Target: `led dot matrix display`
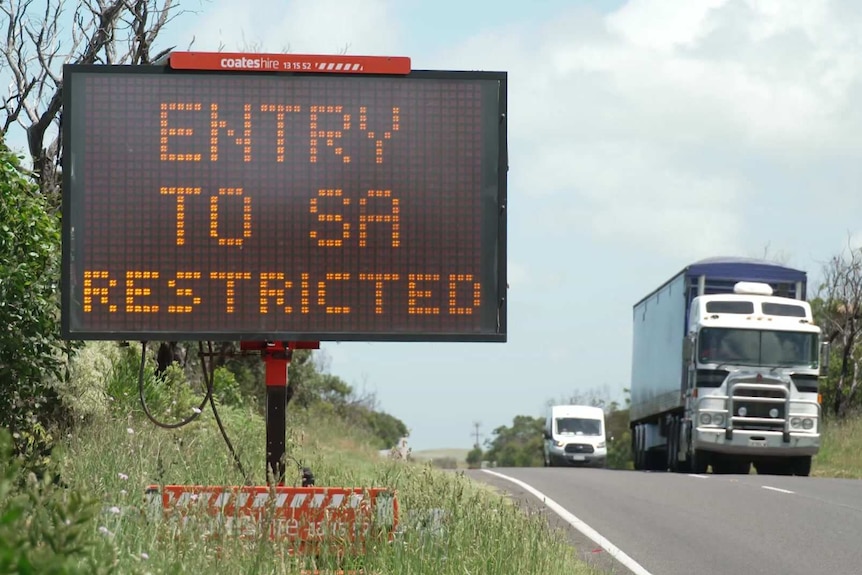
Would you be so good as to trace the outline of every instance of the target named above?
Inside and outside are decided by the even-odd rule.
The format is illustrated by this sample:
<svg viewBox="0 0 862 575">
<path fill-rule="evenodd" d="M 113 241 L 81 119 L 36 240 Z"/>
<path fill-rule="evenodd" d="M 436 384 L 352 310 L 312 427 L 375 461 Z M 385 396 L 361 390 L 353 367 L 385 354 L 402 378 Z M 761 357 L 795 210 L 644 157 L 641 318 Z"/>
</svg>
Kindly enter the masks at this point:
<svg viewBox="0 0 862 575">
<path fill-rule="evenodd" d="M 64 71 L 64 208 L 63 329 L 65 337 L 81 339 L 234 339 L 505 341 L 506 75 L 494 72 L 412 72 L 405 76 L 177 71 L 158 66 L 67 66 Z"/>
</svg>

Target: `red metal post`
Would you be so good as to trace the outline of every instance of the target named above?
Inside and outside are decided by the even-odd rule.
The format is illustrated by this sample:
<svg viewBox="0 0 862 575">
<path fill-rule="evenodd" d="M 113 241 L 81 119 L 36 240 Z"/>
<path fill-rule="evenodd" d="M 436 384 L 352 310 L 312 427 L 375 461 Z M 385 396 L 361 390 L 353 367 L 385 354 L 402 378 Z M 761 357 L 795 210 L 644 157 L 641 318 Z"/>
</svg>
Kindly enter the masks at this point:
<svg viewBox="0 0 862 575">
<path fill-rule="evenodd" d="M 266 459 L 267 483 L 284 484 L 285 471 L 286 421 L 288 370 L 292 354 L 292 350 L 285 348 L 283 342 L 269 342 L 261 352 L 265 367 L 266 401 Z"/>
<path fill-rule="evenodd" d="M 286 422 L 288 371 L 294 349 L 319 349 L 319 342 L 304 341 L 290 342 L 275 342 L 251 341 L 241 343 L 241 350 L 246 351 L 260 351 L 265 367 L 266 407 L 266 460 L 267 484 L 274 483 L 278 485 L 284 485 L 285 470 Z"/>
</svg>

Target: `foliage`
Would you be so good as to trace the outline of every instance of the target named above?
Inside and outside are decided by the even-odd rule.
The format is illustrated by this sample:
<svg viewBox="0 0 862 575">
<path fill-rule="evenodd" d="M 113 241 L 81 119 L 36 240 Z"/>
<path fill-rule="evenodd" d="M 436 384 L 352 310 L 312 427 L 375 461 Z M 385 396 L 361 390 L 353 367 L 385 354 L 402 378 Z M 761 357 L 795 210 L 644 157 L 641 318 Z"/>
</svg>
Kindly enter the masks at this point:
<svg viewBox="0 0 862 575">
<path fill-rule="evenodd" d="M 39 480 L 32 473 L 28 474 L 12 454 L 12 437 L 7 430 L 0 428 L 0 573 L 40 574 L 103 573 L 113 572 L 115 552 L 109 541 L 97 534 L 96 521 L 99 509 L 98 500 L 84 495 L 81 490 L 60 488 L 48 478 Z"/>
<path fill-rule="evenodd" d="M 401 438 L 410 435 L 406 425 L 398 418 L 383 411 L 379 411 L 362 406 L 356 408 L 364 420 L 364 424 L 378 440 L 377 445 L 382 449 L 396 445 Z"/>
<path fill-rule="evenodd" d="M 191 415 L 193 409 L 201 403 L 205 395 L 205 389 L 194 390 L 186 381 L 182 368 L 175 364 L 169 366 L 161 379 L 156 378 L 154 361 L 145 361 L 143 375 L 144 397 L 148 409 L 153 415 L 166 423 L 171 423 Z M 112 362 L 106 381 L 105 391 L 113 411 L 119 414 L 141 411 L 139 382 L 141 378 L 140 368 L 141 356 L 141 343 L 131 343 L 120 349 Z M 152 349 L 148 349 L 148 353 L 152 354 Z"/>
<path fill-rule="evenodd" d="M 60 236 L 58 222 L 46 213 L 46 206 L 29 174 L 22 169 L 19 159 L 0 140 L 0 326 L 0 380 L 4 387 L 0 399 L 0 426 L 9 428 L 21 435 L 39 426 L 47 432 L 35 445 L 40 450 L 49 449 L 50 437 L 56 425 L 68 419 L 68 411 L 61 398 L 56 384 L 63 376 L 64 352 L 59 338 L 59 309 L 57 296 L 60 256 Z"/>
<path fill-rule="evenodd" d="M 218 404 L 237 406 L 241 406 L 245 403 L 245 399 L 242 394 L 239 384 L 231 371 L 223 367 L 218 367 L 213 373 L 213 395 Z"/>
<path fill-rule="evenodd" d="M 494 438 L 486 442 L 489 447 L 484 458 L 495 463 L 498 467 L 522 467 L 541 466 L 543 459 L 542 432 L 545 418 L 523 415 L 514 416 L 512 427 L 500 426 L 493 430 Z"/>
<path fill-rule="evenodd" d="M 434 467 L 440 469 L 447 469 L 452 470 L 458 468 L 458 464 L 457 460 L 453 457 L 439 457 L 430 459 L 430 464 Z"/>
<path fill-rule="evenodd" d="M 477 445 L 475 445 L 474 448 L 469 451 L 466 457 L 466 462 L 470 468 L 476 468 L 480 467 L 484 455 L 482 449 Z"/>
<path fill-rule="evenodd" d="M 263 384 L 265 373 L 263 361 L 257 356 L 233 356 L 220 365 L 216 362 L 216 370 L 223 368 L 227 370 L 232 374 L 242 396 L 249 404 L 258 408 L 262 414 L 265 403 L 265 388 Z"/>
<path fill-rule="evenodd" d="M 821 477 L 862 478 L 862 422 L 862 413 L 857 412 L 849 414 L 842 420 L 832 419 L 824 423 L 821 429 L 821 447 L 818 453 L 814 456 L 813 467 L 811 475 Z"/>
<path fill-rule="evenodd" d="M 607 459 L 607 467 L 615 469 L 631 469 L 633 461 L 631 451 L 631 438 L 629 426 L 629 405 L 624 409 L 617 409 L 614 404 L 605 416 L 608 454 Z M 626 403 L 630 401 L 627 396 Z"/>
<path fill-rule="evenodd" d="M 355 486 L 385 486 L 397 490 L 400 523 L 392 542 L 372 543 L 360 558 L 365 573 L 398 573 L 404 575 L 463 575 L 467 573 L 517 573 L 521 575 L 584 575 L 595 572 L 579 561 L 566 536 L 549 525 L 546 515 L 521 508 L 493 490 L 481 487 L 460 473 L 439 471 L 430 465 L 383 458 L 366 443 L 369 436 L 360 431 L 349 437 L 350 427 L 333 416 L 317 413 L 315 407 L 289 421 L 288 448 L 292 456 L 313 470 L 318 485 Z M 286 544 L 253 537 L 245 539 L 209 538 L 192 529 L 174 531 L 171 521 L 150 520 L 142 493 L 155 478 L 175 484 L 235 485 L 238 479 L 211 416 L 207 413 L 192 425 L 173 431 L 160 430 L 140 421 L 108 415 L 71 438 L 64 475 L 72 485 L 87 485 L 106 507 L 119 509 L 102 523 L 112 534 L 117 554 L 107 550 L 104 561 L 110 564 L 116 556 L 118 573 L 185 573 L 190 565 L 202 572 L 286 575 L 303 572 L 337 573 L 334 558 L 325 554 L 318 559 L 292 556 L 285 552 Z M 264 452 L 262 417 L 250 410 L 226 407 L 221 411 L 236 448 L 247 457 L 247 466 L 258 482 L 262 479 Z M 290 473 L 286 483 L 294 485 L 299 473 Z M 345 561 L 341 568 L 348 569 L 357 561 Z"/>
<path fill-rule="evenodd" d="M 410 433 L 403 421 L 376 408 L 373 396 L 357 397 L 352 387 L 337 376 L 319 372 L 309 350 L 296 353 L 289 369 L 289 379 L 294 395 L 290 405 L 290 419 L 298 413 L 324 412 L 336 415 L 356 428 L 369 432 L 377 449 L 390 448 Z M 149 347 L 144 369 L 144 394 L 148 408 L 161 422 L 172 423 L 188 417 L 204 398 L 207 388 L 200 377 L 190 379 L 192 372 L 175 364 L 168 366 L 161 379 L 155 376 L 154 350 Z M 263 415 L 265 391 L 262 372 L 253 369 L 249 358 L 259 364 L 263 363 L 258 356 L 237 356 L 214 369 L 213 382 L 213 396 L 219 405 L 241 407 L 247 405 Z M 124 347 L 111 349 L 104 389 L 115 413 L 127 413 L 141 410 L 138 385 L 140 374 L 140 343 L 131 343 Z M 200 365 L 189 360 L 187 366 Z"/>
<path fill-rule="evenodd" d="M 8 93 L 0 102 L 0 137 L 16 124 L 25 130 L 31 162 L 38 179 L 41 196 L 47 198 L 52 211 L 59 210 L 62 177 L 60 163 L 63 147 L 59 128 L 62 104 L 62 65 L 67 64 L 152 64 L 168 51 L 154 52 L 158 36 L 175 14 L 178 4 L 175 0 L 80 0 L 69 6 L 65 0 L 47 0 L 38 3 L 25 0 L 0 1 L 0 12 L 3 16 L 4 41 L 0 45 L 0 70 L 9 71 Z"/>
<path fill-rule="evenodd" d="M 824 413 L 843 418 L 849 411 L 862 406 L 862 332 L 862 250 L 848 246 L 847 250 L 831 258 L 823 270 L 823 280 L 811 302 L 816 323 L 821 326 L 825 339 L 831 343 L 829 373 L 822 386 Z"/>
</svg>

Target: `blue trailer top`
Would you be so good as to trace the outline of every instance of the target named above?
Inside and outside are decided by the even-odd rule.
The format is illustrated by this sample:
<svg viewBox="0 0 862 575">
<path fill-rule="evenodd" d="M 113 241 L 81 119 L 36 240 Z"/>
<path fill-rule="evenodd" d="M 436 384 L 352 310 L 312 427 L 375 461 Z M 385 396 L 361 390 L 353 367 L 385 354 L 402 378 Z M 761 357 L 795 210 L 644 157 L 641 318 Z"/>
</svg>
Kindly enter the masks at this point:
<svg viewBox="0 0 862 575">
<path fill-rule="evenodd" d="M 659 287 L 634 305 L 635 308 L 661 290 L 670 283 L 682 275 L 685 277 L 688 288 L 688 304 L 697 294 L 699 277 L 705 277 L 705 294 L 732 293 L 734 284 L 739 281 L 760 282 L 771 285 L 776 295 L 793 298 L 806 299 L 807 272 L 764 260 L 753 258 L 724 256 L 704 259 L 688 265 Z M 801 291 L 796 290 L 801 286 Z"/>
<path fill-rule="evenodd" d="M 806 272 L 763 260 L 751 258 L 731 257 L 716 257 L 701 260 L 689 265 L 683 270 L 687 277 L 694 277 L 705 276 L 710 279 L 734 279 L 738 281 L 754 281 L 787 283 L 806 282 L 807 278 Z"/>
</svg>

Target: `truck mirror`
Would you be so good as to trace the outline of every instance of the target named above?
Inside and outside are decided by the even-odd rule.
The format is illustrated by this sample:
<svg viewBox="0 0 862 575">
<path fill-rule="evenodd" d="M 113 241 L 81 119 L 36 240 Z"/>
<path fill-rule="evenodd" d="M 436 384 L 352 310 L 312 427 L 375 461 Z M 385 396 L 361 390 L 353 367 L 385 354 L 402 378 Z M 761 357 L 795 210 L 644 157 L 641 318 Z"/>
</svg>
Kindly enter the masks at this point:
<svg viewBox="0 0 862 575">
<path fill-rule="evenodd" d="M 691 337 L 686 337 L 683 341 L 683 362 L 687 365 L 691 363 L 693 358 L 694 343 L 694 339 Z"/>
<path fill-rule="evenodd" d="M 820 345 L 820 373 L 823 377 L 827 375 L 830 361 L 830 346 L 829 342 L 823 341 Z"/>
</svg>

